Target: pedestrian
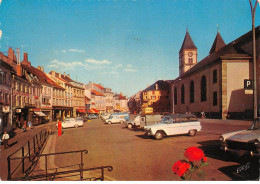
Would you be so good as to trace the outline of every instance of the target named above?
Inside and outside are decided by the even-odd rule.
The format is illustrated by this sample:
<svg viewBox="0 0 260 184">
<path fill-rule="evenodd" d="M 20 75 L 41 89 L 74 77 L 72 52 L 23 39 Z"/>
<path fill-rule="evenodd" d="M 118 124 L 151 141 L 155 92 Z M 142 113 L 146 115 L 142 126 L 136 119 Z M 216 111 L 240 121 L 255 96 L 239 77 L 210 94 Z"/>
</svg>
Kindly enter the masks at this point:
<svg viewBox="0 0 260 184">
<path fill-rule="evenodd" d="M 28 121 L 28 126 L 31 130 L 33 128 L 31 123 L 32 122 Z"/>
<path fill-rule="evenodd" d="M 205 115 L 204 109 L 201 113 L 201 118 L 205 119 L 203 118 L 207 117 Z"/>
<path fill-rule="evenodd" d="M 2 135 L 2 140 L 4 145 L 4 149 L 6 149 L 10 146 L 8 144 L 9 136 L 9 135 L 5 129 L 3 136 Z"/>
<path fill-rule="evenodd" d="M 60 120 L 58 120 L 58 136 L 61 136 L 62 134 L 62 125 Z"/>
</svg>

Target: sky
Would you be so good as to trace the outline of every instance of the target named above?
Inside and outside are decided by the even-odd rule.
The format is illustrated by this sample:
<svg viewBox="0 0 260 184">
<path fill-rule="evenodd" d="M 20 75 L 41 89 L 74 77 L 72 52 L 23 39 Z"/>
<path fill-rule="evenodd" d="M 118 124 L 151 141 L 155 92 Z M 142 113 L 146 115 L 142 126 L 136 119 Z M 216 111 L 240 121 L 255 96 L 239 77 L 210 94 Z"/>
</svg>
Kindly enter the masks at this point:
<svg viewBox="0 0 260 184">
<path fill-rule="evenodd" d="M 55 71 L 67 74 L 74 80 L 86 84 L 90 81 L 95 83 L 99 83 L 117 93 L 121 92 L 129 97 L 144 89 L 158 80 L 172 80 L 179 76 L 179 51 L 183 42 L 187 28 L 198 50 L 198 61 L 208 56 L 218 30 L 227 45 L 252 29 L 252 21 L 249 0 L 0 0 L 0 29 L 3 33 L 0 42 L 0 51 L 6 53 L 10 46 L 14 49 L 19 48 L 21 52 L 27 52 L 29 60 L 34 67 L 43 66 L 45 72 Z M 255 15 L 255 25 L 260 26 L 260 7 L 258 3 Z"/>
</svg>

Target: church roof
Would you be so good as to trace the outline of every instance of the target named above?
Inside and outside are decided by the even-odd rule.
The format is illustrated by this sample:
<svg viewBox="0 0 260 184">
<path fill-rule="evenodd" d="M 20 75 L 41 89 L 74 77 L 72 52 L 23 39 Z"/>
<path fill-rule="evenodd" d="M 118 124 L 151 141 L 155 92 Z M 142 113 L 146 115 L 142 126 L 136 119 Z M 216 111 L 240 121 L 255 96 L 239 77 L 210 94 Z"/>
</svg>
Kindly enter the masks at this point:
<svg viewBox="0 0 260 184">
<path fill-rule="evenodd" d="M 197 48 L 194 43 L 187 29 L 186 33 L 183 43 L 179 52 L 180 52 L 184 49 L 197 49 Z"/>
<path fill-rule="evenodd" d="M 220 31 L 218 31 L 213 44 L 211 48 L 209 53 L 211 54 L 216 51 L 217 51 L 221 48 L 226 45 L 224 41 L 219 32 Z"/>
<path fill-rule="evenodd" d="M 212 64 L 218 61 L 219 61 L 220 57 L 251 57 L 252 55 L 252 30 L 247 33 L 219 49 L 219 50 L 214 52 L 203 59 L 186 72 L 184 73 L 176 79 L 181 78 L 187 77 L 195 72 L 200 71 L 202 68 L 207 67 Z M 260 39 L 260 26 L 259 26 L 255 28 L 256 32 L 256 42 L 259 43 Z"/>
</svg>

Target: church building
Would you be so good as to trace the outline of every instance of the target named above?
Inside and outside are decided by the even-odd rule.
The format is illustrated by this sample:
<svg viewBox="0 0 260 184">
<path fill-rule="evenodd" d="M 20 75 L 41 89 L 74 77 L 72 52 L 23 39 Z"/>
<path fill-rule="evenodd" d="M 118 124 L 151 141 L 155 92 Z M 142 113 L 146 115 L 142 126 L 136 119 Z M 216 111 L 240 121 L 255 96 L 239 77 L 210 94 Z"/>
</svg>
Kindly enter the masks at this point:
<svg viewBox="0 0 260 184">
<path fill-rule="evenodd" d="M 214 41 L 207 57 L 198 62 L 197 57 L 198 50 L 187 30 L 183 43 L 179 52 L 179 77 L 172 81 L 172 92 L 173 98 L 172 111 L 175 113 L 193 113 L 199 116 L 202 111 L 204 111 L 207 117 L 224 119 L 229 118 L 244 118 L 251 119 L 253 116 L 253 90 L 246 90 L 244 87 L 245 80 L 253 80 L 252 42 L 252 30 L 237 39 L 227 44 L 226 45 L 218 30 Z M 260 96 L 259 92 L 260 84 L 260 58 L 259 54 L 260 46 L 260 25 L 254 29 L 256 29 L 256 41 L 257 83 L 258 99 L 257 103 L 259 109 L 260 103 Z"/>
</svg>

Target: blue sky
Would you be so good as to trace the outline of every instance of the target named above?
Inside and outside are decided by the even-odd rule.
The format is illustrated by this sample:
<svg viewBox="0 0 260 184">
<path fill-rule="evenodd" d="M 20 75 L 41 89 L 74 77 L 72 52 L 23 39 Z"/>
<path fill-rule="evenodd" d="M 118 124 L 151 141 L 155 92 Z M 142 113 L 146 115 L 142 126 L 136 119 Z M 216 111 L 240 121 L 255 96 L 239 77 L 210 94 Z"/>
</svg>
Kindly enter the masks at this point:
<svg viewBox="0 0 260 184">
<path fill-rule="evenodd" d="M 217 24 L 220 32 L 226 44 L 230 42 L 251 30 L 251 14 L 249 0 L 2 0 L 0 7 L 0 28 L 2 32 L 0 52 L 6 52 L 8 47 L 19 48 L 27 54 L 33 66 L 44 66 L 45 73 L 53 70 L 63 73 L 70 74 L 71 78 L 83 83 L 93 82 L 98 83 L 110 88 L 115 92 L 122 92 L 126 95 L 130 96 L 152 84 L 157 80 L 175 79 L 179 74 L 178 68 L 179 56 L 179 51 L 185 35 L 187 27 L 192 38 L 198 49 L 198 62 L 207 56 L 217 33 Z M 260 7 L 258 3 L 256 11 L 256 26 L 260 25 Z"/>
</svg>

